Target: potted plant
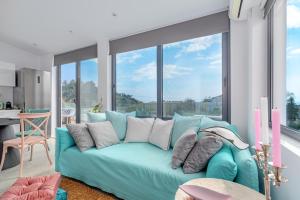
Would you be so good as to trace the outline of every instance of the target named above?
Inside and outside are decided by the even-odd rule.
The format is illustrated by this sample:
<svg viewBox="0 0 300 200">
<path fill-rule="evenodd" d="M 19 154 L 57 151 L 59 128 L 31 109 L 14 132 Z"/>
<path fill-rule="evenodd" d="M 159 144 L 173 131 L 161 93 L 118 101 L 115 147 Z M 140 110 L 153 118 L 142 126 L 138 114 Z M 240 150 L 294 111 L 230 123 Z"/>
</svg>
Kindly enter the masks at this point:
<svg viewBox="0 0 300 200">
<path fill-rule="evenodd" d="M 91 123 L 97 122 L 106 121 L 106 115 L 103 111 L 103 108 L 102 97 L 99 103 L 98 103 L 90 109 L 91 110 L 87 113 L 88 121 L 89 122 L 93 122 Z"/>
</svg>

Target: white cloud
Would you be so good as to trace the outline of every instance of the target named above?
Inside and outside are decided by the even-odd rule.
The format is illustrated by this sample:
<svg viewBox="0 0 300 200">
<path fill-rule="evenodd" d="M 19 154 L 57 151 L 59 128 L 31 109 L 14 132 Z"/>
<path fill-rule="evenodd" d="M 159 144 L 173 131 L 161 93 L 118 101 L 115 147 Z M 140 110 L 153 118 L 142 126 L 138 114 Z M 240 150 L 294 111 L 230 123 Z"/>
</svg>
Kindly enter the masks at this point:
<svg viewBox="0 0 300 200">
<path fill-rule="evenodd" d="M 178 66 L 173 64 L 166 64 L 168 65 L 164 65 L 164 75 L 163 73 L 164 79 L 171 79 L 177 77 L 191 74 L 191 73 L 193 70 L 191 68 Z"/>
<path fill-rule="evenodd" d="M 138 59 L 142 57 L 143 56 L 139 53 L 135 52 L 126 52 L 128 53 L 119 54 L 117 58 L 117 64 L 126 63 L 133 63 Z"/>
<path fill-rule="evenodd" d="M 290 49 L 288 46 L 287 51 L 287 57 L 290 58 L 294 58 L 296 56 L 300 55 L 300 48 L 294 48 L 290 47 Z"/>
<path fill-rule="evenodd" d="M 183 42 L 175 42 L 173 43 L 165 44 L 163 45 L 165 49 L 166 48 L 177 47 L 180 47 L 182 43 Z"/>
<path fill-rule="evenodd" d="M 183 46 L 179 53 L 175 55 L 175 58 L 177 58 L 181 56 L 182 54 L 206 50 L 214 44 L 220 42 L 219 37 L 215 35 L 210 35 L 212 36 L 207 36 L 193 39 L 182 42 L 179 44 Z"/>
<path fill-rule="evenodd" d="M 297 49 L 292 49 L 289 53 L 289 54 L 296 55 L 300 54 L 300 48 L 295 48 Z"/>
<path fill-rule="evenodd" d="M 219 53 L 217 54 L 205 56 L 200 54 L 199 56 L 198 54 L 197 60 L 206 61 L 209 63 L 208 67 L 211 68 L 216 68 L 221 66 L 222 62 L 222 57 L 221 53 Z"/>
<path fill-rule="evenodd" d="M 133 81 L 137 81 L 146 80 L 144 79 L 152 80 L 156 79 L 156 64 L 155 62 L 151 62 L 134 71 L 132 79 Z M 166 64 L 168 65 L 164 65 L 164 75 L 163 73 L 164 79 L 170 79 L 190 74 L 192 71 L 192 69 L 191 68 L 178 66 L 174 64 Z"/>
<path fill-rule="evenodd" d="M 134 71 L 133 74 L 132 80 L 136 81 L 140 81 L 145 79 L 152 80 L 156 78 L 156 63 L 154 62 L 150 62 L 152 63 L 149 63 Z"/>
<path fill-rule="evenodd" d="M 290 28 L 300 28 L 300 8 L 294 5 L 288 5 L 287 8 L 287 27 Z"/>
<path fill-rule="evenodd" d="M 202 37 L 190 40 L 189 43 L 190 43 L 185 49 L 186 52 L 194 52 L 207 49 L 209 47 L 214 43 L 216 42 L 216 40 L 214 36 L 209 36 L 205 37 Z"/>
</svg>

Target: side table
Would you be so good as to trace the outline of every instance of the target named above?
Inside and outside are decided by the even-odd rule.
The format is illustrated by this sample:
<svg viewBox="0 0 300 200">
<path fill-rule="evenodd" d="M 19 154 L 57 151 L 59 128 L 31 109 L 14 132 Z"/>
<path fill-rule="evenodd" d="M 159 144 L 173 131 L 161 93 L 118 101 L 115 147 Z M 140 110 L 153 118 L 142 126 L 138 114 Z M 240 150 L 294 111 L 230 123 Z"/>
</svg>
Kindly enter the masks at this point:
<svg viewBox="0 0 300 200">
<path fill-rule="evenodd" d="M 232 199 L 233 200 L 265 200 L 265 196 L 262 194 L 258 192 L 240 184 L 220 179 L 206 178 L 202 178 L 198 179 L 194 179 L 187 182 L 183 185 L 195 185 L 207 188 L 215 191 L 221 193 L 231 195 Z M 180 189 L 178 189 L 175 196 L 175 200 L 191 200 L 191 199 L 185 192 Z"/>
</svg>

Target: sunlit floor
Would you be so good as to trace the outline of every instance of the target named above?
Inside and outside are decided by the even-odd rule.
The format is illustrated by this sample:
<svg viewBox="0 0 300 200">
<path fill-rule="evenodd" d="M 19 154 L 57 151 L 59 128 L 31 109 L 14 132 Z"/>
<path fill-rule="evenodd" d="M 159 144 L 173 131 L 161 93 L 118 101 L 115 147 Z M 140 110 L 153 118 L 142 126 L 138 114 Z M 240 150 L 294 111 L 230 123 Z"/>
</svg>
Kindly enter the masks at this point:
<svg viewBox="0 0 300 200">
<path fill-rule="evenodd" d="M 49 140 L 50 154 L 52 162 L 52 166 L 50 166 L 43 145 L 35 145 L 32 161 L 29 161 L 30 156 L 30 152 L 29 151 L 25 151 L 25 156 L 23 172 L 23 176 L 33 176 L 48 175 L 54 173 L 54 163 L 55 143 L 55 139 L 51 138 Z M 7 188 L 13 184 L 16 180 L 18 178 L 19 172 L 19 165 L 14 167 L 0 172 L 0 194 L 7 190 Z"/>
</svg>

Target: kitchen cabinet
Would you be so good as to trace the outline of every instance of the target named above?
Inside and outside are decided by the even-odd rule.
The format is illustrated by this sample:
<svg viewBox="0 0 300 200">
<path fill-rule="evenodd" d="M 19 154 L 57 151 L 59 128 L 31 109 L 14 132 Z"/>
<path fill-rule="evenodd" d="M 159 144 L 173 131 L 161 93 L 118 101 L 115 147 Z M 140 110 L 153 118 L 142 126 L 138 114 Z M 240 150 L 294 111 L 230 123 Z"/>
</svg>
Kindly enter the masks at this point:
<svg viewBox="0 0 300 200">
<path fill-rule="evenodd" d="M 8 63 L 0 61 L 0 86 L 5 86 L 14 87 L 15 85 L 15 64 Z"/>
</svg>

